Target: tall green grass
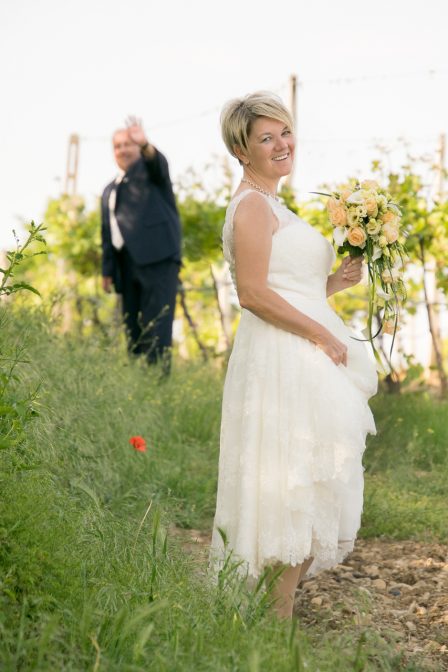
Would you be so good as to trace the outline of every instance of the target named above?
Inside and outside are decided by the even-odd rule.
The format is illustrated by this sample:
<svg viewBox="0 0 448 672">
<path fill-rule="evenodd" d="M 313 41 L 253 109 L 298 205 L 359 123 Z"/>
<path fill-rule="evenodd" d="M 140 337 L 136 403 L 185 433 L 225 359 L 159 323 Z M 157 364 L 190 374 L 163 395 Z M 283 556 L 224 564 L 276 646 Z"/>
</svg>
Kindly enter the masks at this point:
<svg viewBox="0 0 448 672">
<path fill-rule="evenodd" d="M 217 467 L 222 371 L 220 365 L 175 365 L 171 379 L 160 382 L 157 371 L 150 370 L 139 360 L 129 360 L 122 346 L 97 335 L 87 339 L 56 335 L 45 315 L 9 314 L 1 335 L 1 346 L 26 336 L 29 363 L 21 365 L 13 390 L 18 400 L 40 384 L 39 399 L 33 403 L 39 415 L 28 422 L 24 439 L 16 446 L 0 451 L 0 641 L 0 670 L 177 671 L 287 671 L 316 672 L 392 670 L 418 671 L 426 668 L 410 662 L 374 632 L 356 625 L 323 635 L 319 628 L 303 631 L 298 624 L 280 624 L 269 615 L 263 593 L 251 593 L 233 575 L 232 566 L 217 586 L 209 581 L 204 565 L 185 552 L 172 526 L 210 528 L 214 508 Z M 411 491 L 405 489 L 405 478 L 395 477 L 396 462 L 387 449 L 397 432 L 385 422 L 391 409 L 389 400 L 376 402 L 381 432 L 371 447 L 367 472 L 371 488 L 375 481 L 400 484 L 399 505 L 391 499 L 390 510 L 400 522 L 399 511 Z M 430 443 L 423 464 L 418 443 L 408 445 L 411 418 L 404 415 L 409 401 L 397 399 L 395 412 L 403 415 L 402 469 L 446 470 L 442 435 L 439 462 L 429 462 Z M 368 534 L 385 533 L 380 507 L 368 493 L 366 515 Z M 148 445 L 147 453 L 138 453 L 129 445 L 129 437 L 142 434 Z M 440 479 L 440 491 L 428 488 L 425 495 L 435 502 L 444 495 Z M 435 433 L 444 431 L 437 411 L 431 426 Z M 391 533 L 408 534 L 406 525 Z"/>
<path fill-rule="evenodd" d="M 379 395 L 371 402 L 378 428 L 377 436 L 370 438 L 365 456 L 366 476 L 365 505 L 361 535 L 365 537 L 383 535 L 398 539 L 418 539 L 424 541 L 448 541 L 448 518 L 447 513 L 448 491 L 448 402 L 436 398 L 427 391 L 414 394 L 392 395 Z"/>
</svg>

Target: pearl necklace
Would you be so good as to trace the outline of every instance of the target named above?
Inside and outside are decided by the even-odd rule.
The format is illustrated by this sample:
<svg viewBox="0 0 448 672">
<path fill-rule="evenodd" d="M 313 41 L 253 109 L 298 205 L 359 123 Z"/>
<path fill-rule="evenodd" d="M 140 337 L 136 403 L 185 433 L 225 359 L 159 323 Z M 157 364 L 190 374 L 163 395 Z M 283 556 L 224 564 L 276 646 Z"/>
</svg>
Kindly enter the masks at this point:
<svg viewBox="0 0 448 672">
<path fill-rule="evenodd" d="M 268 191 L 265 190 L 255 183 L 250 180 L 246 178 L 241 178 L 241 182 L 249 184 L 253 188 L 261 193 L 270 197 L 277 201 L 279 200 L 277 196 Z"/>
</svg>

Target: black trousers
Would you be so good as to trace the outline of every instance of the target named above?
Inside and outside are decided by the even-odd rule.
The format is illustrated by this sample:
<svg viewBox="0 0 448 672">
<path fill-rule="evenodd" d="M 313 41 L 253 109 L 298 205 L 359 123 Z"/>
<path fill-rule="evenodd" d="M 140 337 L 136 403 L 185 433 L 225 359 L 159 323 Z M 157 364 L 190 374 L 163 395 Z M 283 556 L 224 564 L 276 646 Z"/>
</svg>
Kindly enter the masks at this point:
<svg viewBox="0 0 448 672">
<path fill-rule="evenodd" d="M 125 247 L 118 254 L 122 286 L 123 317 L 127 332 L 129 351 L 135 354 L 144 354 L 150 364 L 162 361 L 169 369 L 170 353 L 172 342 L 172 329 L 178 284 L 179 262 L 169 259 L 143 266 L 136 266 Z"/>
</svg>

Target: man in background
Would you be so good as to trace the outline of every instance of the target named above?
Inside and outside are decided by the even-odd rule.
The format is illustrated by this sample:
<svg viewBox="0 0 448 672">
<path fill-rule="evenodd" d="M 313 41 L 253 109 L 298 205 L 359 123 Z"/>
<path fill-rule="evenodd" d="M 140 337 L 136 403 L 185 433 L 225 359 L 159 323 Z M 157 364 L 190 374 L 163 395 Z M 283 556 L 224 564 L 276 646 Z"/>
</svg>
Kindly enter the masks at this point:
<svg viewBox="0 0 448 672">
<path fill-rule="evenodd" d="M 122 293 L 123 314 L 128 336 L 129 349 L 132 353 L 145 355 L 150 364 L 162 361 L 165 373 L 169 370 L 173 323 L 181 255 L 181 229 L 166 158 L 148 140 L 140 122 L 131 116 L 128 121 L 127 127 L 116 131 L 113 136 L 113 152 L 120 173 L 104 190 L 101 202 L 103 259 L 102 263 L 103 289 L 109 293 L 114 285 L 115 292 Z"/>
</svg>

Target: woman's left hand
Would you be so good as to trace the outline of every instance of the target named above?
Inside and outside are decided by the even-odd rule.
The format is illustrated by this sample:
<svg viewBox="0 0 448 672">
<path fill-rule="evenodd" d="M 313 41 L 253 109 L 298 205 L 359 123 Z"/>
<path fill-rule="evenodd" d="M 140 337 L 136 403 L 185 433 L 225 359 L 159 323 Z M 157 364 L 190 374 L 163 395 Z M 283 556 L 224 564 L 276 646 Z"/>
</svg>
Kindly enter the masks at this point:
<svg viewBox="0 0 448 672">
<path fill-rule="evenodd" d="M 344 287 L 350 287 L 356 285 L 362 280 L 363 272 L 362 266 L 363 262 L 363 256 L 353 257 L 348 256 L 344 258 L 340 266 L 336 272 L 336 275 L 339 275 L 341 281 Z"/>
<path fill-rule="evenodd" d="M 363 274 L 362 266 L 363 262 L 363 256 L 355 257 L 346 256 L 343 260 L 336 272 L 329 277 L 327 285 L 327 296 L 351 287 L 357 284 L 361 281 Z"/>
</svg>

